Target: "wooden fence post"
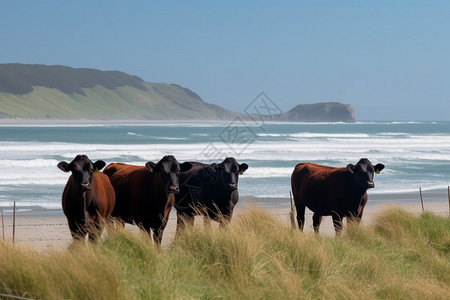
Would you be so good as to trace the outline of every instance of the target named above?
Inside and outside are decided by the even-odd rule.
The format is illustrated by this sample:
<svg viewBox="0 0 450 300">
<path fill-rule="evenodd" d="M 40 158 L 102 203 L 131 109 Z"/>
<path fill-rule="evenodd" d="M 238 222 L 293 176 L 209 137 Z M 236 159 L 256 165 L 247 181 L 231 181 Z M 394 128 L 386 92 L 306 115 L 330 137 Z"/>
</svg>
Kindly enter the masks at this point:
<svg viewBox="0 0 450 300">
<path fill-rule="evenodd" d="M 422 212 L 424 212 L 424 207 L 422 193 L 421 187 L 419 187 L 420 197 L 422 209 Z"/>
<path fill-rule="evenodd" d="M 1 208 L 2 227 L 2 234 L 3 240 L 5 240 L 5 236 L 4 221 L 3 211 Z"/>
<path fill-rule="evenodd" d="M 450 186 L 448 186 L 448 194 L 449 208 L 449 214 L 450 212 Z"/>
<path fill-rule="evenodd" d="M 15 239 L 15 223 L 16 207 L 16 203 L 14 200 L 13 209 L 13 231 L 12 242 L 14 245 Z"/>
</svg>

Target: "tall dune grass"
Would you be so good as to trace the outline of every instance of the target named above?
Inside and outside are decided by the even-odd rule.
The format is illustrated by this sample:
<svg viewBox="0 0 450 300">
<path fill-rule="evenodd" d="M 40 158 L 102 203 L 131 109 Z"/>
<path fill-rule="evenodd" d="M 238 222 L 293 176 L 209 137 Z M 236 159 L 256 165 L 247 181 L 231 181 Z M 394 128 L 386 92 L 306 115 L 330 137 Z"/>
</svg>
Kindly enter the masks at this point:
<svg viewBox="0 0 450 300">
<path fill-rule="evenodd" d="M 0 243 L 0 293 L 34 298 L 57 299 L 67 298 L 74 299 L 273 299 L 325 298 L 331 299 L 450 299 L 450 219 L 427 213 L 421 216 L 416 216 L 398 208 L 392 208 L 378 215 L 371 226 L 361 227 L 349 224 L 341 237 L 329 237 L 291 230 L 285 223 L 275 218 L 267 211 L 257 208 L 247 208 L 225 229 L 195 227 L 187 230 L 164 249 L 156 249 L 146 235 L 122 230 L 111 230 L 106 239 L 98 244 L 73 246 L 69 250 L 49 252 L 44 254 L 5 243 Z"/>
</svg>

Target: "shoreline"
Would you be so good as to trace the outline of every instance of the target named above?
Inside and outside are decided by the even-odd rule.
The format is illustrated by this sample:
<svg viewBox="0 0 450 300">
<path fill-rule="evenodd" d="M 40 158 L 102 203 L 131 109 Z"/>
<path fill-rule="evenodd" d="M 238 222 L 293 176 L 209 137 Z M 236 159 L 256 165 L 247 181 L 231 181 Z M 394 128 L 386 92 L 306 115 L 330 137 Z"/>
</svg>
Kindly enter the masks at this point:
<svg viewBox="0 0 450 300">
<path fill-rule="evenodd" d="M 41 252 L 67 249 L 72 244 L 72 238 L 67 224 L 67 220 L 62 211 L 57 212 L 56 210 L 51 214 L 16 214 L 15 221 L 15 227 L 13 230 L 13 216 L 4 214 L 0 221 L 0 238 L 7 242 L 12 242 L 13 238 L 13 231 L 15 231 L 14 238 L 16 245 L 24 246 L 33 250 Z M 381 212 L 391 207 L 399 207 L 409 212 L 419 215 L 422 213 L 422 205 L 420 201 L 409 201 L 405 202 L 387 201 L 369 201 L 364 210 L 361 226 L 369 226 Z M 290 227 L 291 226 L 290 211 L 290 202 L 280 205 L 272 206 L 268 203 L 249 201 L 243 200 L 235 209 L 233 219 L 246 212 L 250 208 L 256 207 L 267 211 L 278 220 Z M 449 206 L 448 201 L 424 201 L 424 211 L 428 212 L 444 217 L 450 217 Z M 175 236 L 176 226 L 176 209 L 172 209 L 167 226 L 164 232 L 162 247 L 167 247 L 173 240 Z M 320 229 L 320 234 L 328 236 L 334 236 L 334 229 L 331 216 L 324 216 Z M 309 233 L 313 233 L 312 220 L 312 213 L 308 208 L 305 213 L 305 223 L 304 232 Z M 126 224 L 125 229 L 136 232 L 139 230 L 135 225 Z M 203 222 L 202 217 L 196 217 L 195 226 L 203 226 Z"/>
<path fill-rule="evenodd" d="M 404 205 L 410 205 L 421 204 L 419 192 L 415 193 L 412 192 L 408 193 L 373 194 L 369 194 L 369 199 L 366 206 L 385 204 Z M 239 202 L 235 208 L 240 209 L 248 205 L 252 205 L 268 209 L 275 209 L 290 208 L 291 204 L 289 197 L 269 197 L 245 196 L 240 196 Z M 31 216 L 42 216 L 63 215 L 62 207 L 58 208 L 47 208 L 40 206 L 29 206 L 31 205 L 20 206 L 20 203 L 16 203 L 16 215 Z M 450 206 L 449 196 L 446 191 L 438 190 L 440 191 L 423 191 L 422 196 L 425 209 L 427 204 L 431 202 L 441 203 L 441 202 Z M 0 203 L 0 211 L 5 216 L 13 216 L 13 206 L 9 205 L 5 206 Z"/>
<path fill-rule="evenodd" d="M 69 120 L 71 119 L 64 120 L 48 119 L 50 120 L 42 119 L 0 119 L 0 126 L 72 126 L 91 126 L 114 125 L 164 125 L 173 124 L 177 125 L 190 124 L 201 124 L 205 123 L 216 124 L 221 125 L 225 123 L 228 123 L 234 119 L 226 120 L 177 120 L 159 120 L 133 119 L 125 120 L 127 119 L 109 120 L 97 120 L 83 119 Z"/>
<path fill-rule="evenodd" d="M 172 120 L 168 119 L 163 119 L 159 120 L 155 119 L 105 119 L 101 120 L 97 119 L 40 119 L 0 118 L 0 126 L 47 126 L 72 125 L 76 126 L 103 125 L 147 125 L 188 124 L 196 124 L 211 123 L 220 125 L 232 122 L 236 118 L 224 119 L 208 119 L 204 120 L 200 119 L 188 119 L 184 120 L 180 119 L 176 119 Z M 303 124 L 310 125 L 333 124 L 378 124 L 395 124 L 434 123 L 445 123 L 450 122 L 443 120 L 383 120 L 379 121 L 369 120 L 355 120 L 355 122 L 306 122 L 284 121 L 272 121 L 266 120 L 263 124 Z M 250 121 L 253 119 L 247 119 Z"/>
</svg>

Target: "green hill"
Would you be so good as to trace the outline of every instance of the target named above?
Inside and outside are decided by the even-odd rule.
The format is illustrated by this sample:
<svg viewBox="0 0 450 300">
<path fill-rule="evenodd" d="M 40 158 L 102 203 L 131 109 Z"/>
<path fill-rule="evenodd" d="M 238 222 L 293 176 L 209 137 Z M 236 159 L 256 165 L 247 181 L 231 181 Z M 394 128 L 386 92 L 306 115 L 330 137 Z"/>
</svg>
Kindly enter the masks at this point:
<svg viewBox="0 0 450 300">
<path fill-rule="evenodd" d="M 146 82 L 138 77 L 129 75 L 118 71 L 102 71 L 94 69 L 81 68 L 77 69 L 64 66 L 30 65 L 19 64 L 0 64 L 0 118 L 49 119 L 55 119 L 74 120 L 78 119 L 107 120 L 129 119 L 168 120 L 210 120 L 231 119 L 237 114 L 218 106 L 206 103 L 195 93 L 188 89 L 175 84 L 155 83 Z"/>
<path fill-rule="evenodd" d="M 255 115 L 246 115 L 227 110 L 217 105 L 207 103 L 192 91 L 175 84 L 157 83 L 149 83 L 136 76 L 132 76 L 118 71 L 103 71 L 86 68 L 73 68 L 65 66 L 31 65 L 23 64 L 0 64 L 0 119 L 75 120 L 85 119 L 90 120 L 231 120 L 238 116 L 244 118 L 255 117 Z M 302 104 L 297 106 L 285 113 L 270 116 L 256 115 L 256 117 L 274 121 L 307 122 L 354 122 L 354 111 L 350 105 L 333 102 L 326 103 Z"/>
</svg>

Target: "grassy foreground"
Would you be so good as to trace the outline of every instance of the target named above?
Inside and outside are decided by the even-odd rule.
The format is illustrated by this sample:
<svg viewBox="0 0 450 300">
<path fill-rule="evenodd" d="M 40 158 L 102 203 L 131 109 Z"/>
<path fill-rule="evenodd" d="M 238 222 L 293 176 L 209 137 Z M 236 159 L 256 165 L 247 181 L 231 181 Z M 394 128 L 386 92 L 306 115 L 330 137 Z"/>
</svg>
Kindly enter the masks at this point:
<svg viewBox="0 0 450 300">
<path fill-rule="evenodd" d="M 145 235 L 122 230 L 111 231 L 105 240 L 94 246 L 73 246 L 68 250 L 43 253 L 5 243 L 0 243 L 0 294 L 42 299 L 281 299 L 450 299 L 450 219 L 427 213 L 421 216 L 416 216 L 398 208 L 391 208 L 378 215 L 371 226 L 362 228 L 349 224 L 341 237 L 328 237 L 294 231 L 264 210 L 256 208 L 246 208 L 226 230 L 196 228 L 188 230 L 165 249 L 157 250 Z"/>
</svg>

